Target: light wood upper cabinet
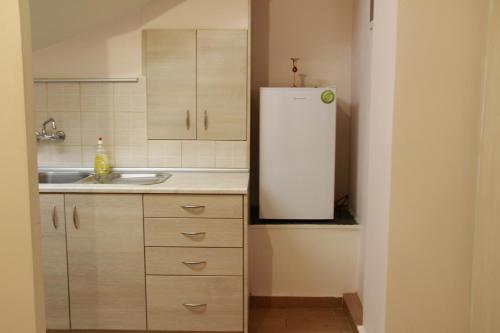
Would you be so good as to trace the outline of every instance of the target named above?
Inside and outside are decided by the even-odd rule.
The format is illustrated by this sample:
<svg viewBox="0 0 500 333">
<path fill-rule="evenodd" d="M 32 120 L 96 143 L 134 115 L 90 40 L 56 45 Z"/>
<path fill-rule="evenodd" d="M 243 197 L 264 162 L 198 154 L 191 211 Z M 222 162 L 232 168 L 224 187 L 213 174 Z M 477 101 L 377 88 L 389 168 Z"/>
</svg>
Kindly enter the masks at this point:
<svg viewBox="0 0 500 333">
<path fill-rule="evenodd" d="M 40 197 L 40 212 L 42 235 L 42 247 L 44 280 L 46 325 L 47 329 L 70 329 L 68 287 L 66 240 L 64 208 L 64 195 L 60 194 L 42 194 Z"/>
<path fill-rule="evenodd" d="M 170 30 L 146 30 L 143 35 L 144 45 L 145 71 L 147 78 L 148 139 L 187 139 L 210 140 L 246 140 L 247 135 L 248 51 L 247 30 Z"/>
<path fill-rule="evenodd" d="M 147 83 L 148 131 L 148 139 L 196 139 L 196 30 L 146 30 L 144 36 Z"/>
<path fill-rule="evenodd" d="M 80 194 L 67 194 L 65 198 L 69 281 L 72 329 L 87 329 L 146 330 L 145 286 L 142 200 L 142 195 Z"/>
<path fill-rule="evenodd" d="M 197 37 L 197 114 L 198 139 L 207 140 L 246 140 L 247 90 L 247 32 L 242 30 L 198 30 Z"/>
</svg>

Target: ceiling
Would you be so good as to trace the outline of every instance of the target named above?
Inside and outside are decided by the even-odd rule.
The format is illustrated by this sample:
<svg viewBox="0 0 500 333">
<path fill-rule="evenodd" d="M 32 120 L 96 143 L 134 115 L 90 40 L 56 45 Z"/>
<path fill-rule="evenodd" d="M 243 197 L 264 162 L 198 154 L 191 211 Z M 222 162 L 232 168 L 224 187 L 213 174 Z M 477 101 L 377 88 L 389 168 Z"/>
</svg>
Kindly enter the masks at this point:
<svg viewBox="0 0 500 333">
<path fill-rule="evenodd" d="M 34 50 L 40 49 L 62 41 L 72 36 L 86 31 L 92 28 L 123 16 L 130 12 L 137 10 L 147 4 L 151 0 L 30 0 L 31 8 L 32 40 L 32 45 Z"/>
</svg>

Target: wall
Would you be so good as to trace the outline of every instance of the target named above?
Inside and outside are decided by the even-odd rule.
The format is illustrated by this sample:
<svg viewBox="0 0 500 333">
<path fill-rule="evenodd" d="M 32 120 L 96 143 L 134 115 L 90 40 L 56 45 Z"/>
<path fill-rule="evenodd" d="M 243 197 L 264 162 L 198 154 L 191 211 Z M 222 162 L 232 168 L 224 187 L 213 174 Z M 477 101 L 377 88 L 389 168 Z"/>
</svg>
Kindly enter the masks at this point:
<svg viewBox="0 0 500 333">
<path fill-rule="evenodd" d="M 252 160 L 252 188 L 258 189 L 258 175 L 254 172 L 258 171 L 259 104 L 259 88 L 269 86 L 292 86 L 291 64 L 290 57 L 300 57 L 298 77 L 298 84 L 308 86 L 323 86 L 336 85 L 338 93 L 336 172 L 336 196 L 341 197 L 349 192 L 349 138 L 351 94 L 351 51 L 352 29 L 352 0 L 252 0 L 252 7 Z M 252 205 L 258 205 L 257 190 L 253 190 Z"/>
<path fill-rule="evenodd" d="M 407 0 L 398 2 L 396 77 L 394 111 L 391 200 L 387 282 L 386 333 L 414 333 L 418 332 L 439 333 L 464 333 L 469 331 L 474 211 L 480 116 L 481 107 L 484 34 L 487 20 L 488 0 Z M 385 332 L 366 328 L 369 333 Z"/>
<path fill-rule="evenodd" d="M 54 117 L 59 127 L 68 134 L 66 142 L 47 142 L 39 144 L 39 162 L 41 166 L 58 167 L 92 167 L 97 136 L 102 136 L 111 155 L 113 165 L 119 167 L 148 167 L 241 168 L 249 168 L 248 141 L 212 141 L 146 140 L 146 98 L 145 83 L 142 74 L 142 48 L 141 33 L 143 29 L 169 28 L 192 29 L 198 28 L 217 29 L 249 29 L 249 9 L 248 0 L 153 0 L 146 5 L 130 11 L 125 16 L 60 42 L 35 51 L 33 57 L 34 77 L 140 77 L 140 83 L 70 84 L 35 84 L 38 125 L 49 117 Z"/>
<path fill-rule="evenodd" d="M 491 2 L 489 22 L 488 47 L 487 52 L 485 89 L 483 109 L 482 129 L 480 147 L 480 158 L 478 186 L 474 248 L 474 257 L 472 291 L 472 311 L 470 332 L 492 333 L 500 332 L 500 291 L 498 283 L 500 279 L 500 269 L 499 262 L 500 246 L 497 238 L 500 233 L 500 225 L 498 224 L 500 192 L 500 152 L 498 142 L 500 142 L 500 121 L 498 114 L 500 103 L 498 92 L 500 88 L 500 1 L 496 0 Z"/>
<path fill-rule="evenodd" d="M 0 277 L 0 331 L 16 333 L 41 333 L 45 331 L 42 276 L 41 269 L 41 232 L 38 217 L 38 200 L 37 195 L 35 141 L 32 134 L 34 129 L 34 118 L 31 99 L 31 55 L 28 1 L 9 0 L 2 2 L 0 39 L 4 47 L 0 63 L 0 69 L 5 78 L 0 83 L 0 121 L 6 125 L 0 133 L 0 138 L 3 142 L 2 151 L 4 155 L 0 180 L 3 189 L 0 193 L 0 212 L 2 217 L 0 225 L 0 241 L 1 245 L 0 260 L 4 269 Z"/>
<path fill-rule="evenodd" d="M 33 69 L 35 77 L 71 77 L 116 76 L 140 76 L 142 72 L 142 59 L 141 30 L 162 28 L 183 29 L 203 28 L 208 29 L 249 29 L 249 9 L 247 0 L 153 0 L 143 7 L 132 11 L 125 16 L 113 21 L 108 21 L 104 24 L 96 26 L 85 32 L 48 47 L 36 50 L 33 57 Z"/>
<path fill-rule="evenodd" d="M 41 167 L 93 167 L 97 137 L 102 136 L 110 156 L 112 165 L 119 167 L 145 167 L 246 168 L 248 164 L 247 141 L 204 141 L 182 140 L 147 140 L 146 123 L 146 96 L 145 79 L 141 77 L 139 83 L 35 83 L 35 96 L 37 115 L 37 128 L 40 129 L 42 122 L 52 116 L 56 120 L 58 128 L 64 130 L 67 135 L 65 142 L 38 142 L 38 162 Z"/>
<path fill-rule="evenodd" d="M 297 83 L 301 86 L 336 86 L 338 95 L 336 166 L 336 198 L 349 193 L 349 153 L 351 106 L 351 63 L 353 2 L 349 0 L 252 0 L 252 90 L 251 205 L 255 207 L 258 203 L 259 129 L 259 87 L 292 86 L 291 57 L 300 57 Z M 251 251 L 250 256 L 251 275 L 250 279 L 251 291 L 253 295 L 296 296 L 339 296 L 344 292 L 358 290 L 359 244 L 360 229 L 340 232 L 326 227 L 303 227 L 283 226 L 255 227 L 250 230 Z"/>
<path fill-rule="evenodd" d="M 397 0 L 377 0 L 372 35 L 370 88 L 369 99 L 369 113 L 361 119 L 367 122 L 367 132 L 364 140 L 369 142 L 365 150 L 360 152 L 366 164 L 364 183 L 365 188 L 362 206 L 363 238 L 363 270 L 364 274 L 363 287 L 364 325 L 367 333 L 385 333 L 387 269 L 387 263 L 389 228 L 389 210 L 392 203 L 391 192 L 391 158 L 393 142 L 394 89 L 395 83 L 396 55 L 396 32 Z M 368 98 L 365 90 L 361 96 Z M 364 17 L 367 21 L 370 16 Z M 404 330 L 399 332 L 409 332 Z"/>
<path fill-rule="evenodd" d="M 285 296 L 308 297 L 341 297 L 344 292 L 355 292 L 358 288 L 358 265 L 360 246 L 360 235 L 359 226 L 270 225 L 264 226 L 250 226 L 249 239 L 249 269 L 250 293 L 255 296 Z"/>
<path fill-rule="evenodd" d="M 361 224 L 365 224 L 368 189 L 368 169 L 369 138 L 371 71 L 371 31 L 369 19 L 370 5 L 370 0 L 355 0 L 353 12 L 353 33 L 352 66 L 352 92 L 351 115 L 351 146 L 350 199 L 351 211 L 355 214 L 357 222 Z M 365 248 L 363 244 L 361 252 L 360 267 L 361 271 L 359 275 L 361 279 L 359 286 L 358 294 L 362 300 L 364 295 L 363 286 L 363 280 L 364 260 L 363 253 Z M 365 239 L 364 228 L 362 229 L 362 245 Z"/>
</svg>

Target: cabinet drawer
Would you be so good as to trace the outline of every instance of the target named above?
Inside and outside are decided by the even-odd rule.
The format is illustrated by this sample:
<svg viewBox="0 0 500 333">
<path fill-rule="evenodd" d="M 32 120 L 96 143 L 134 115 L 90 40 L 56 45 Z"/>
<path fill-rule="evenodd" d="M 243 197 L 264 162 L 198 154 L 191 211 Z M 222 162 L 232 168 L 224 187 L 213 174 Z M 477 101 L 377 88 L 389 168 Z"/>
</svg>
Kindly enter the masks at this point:
<svg viewBox="0 0 500 333">
<path fill-rule="evenodd" d="M 180 331 L 229 331 L 234 332 L 243 330 L 243 277 L 225 277 L 215 276 L 211 277 L 161 276 L 146 276 L 147 290 L 148 330 Z"/>
<path fill-rule="evenodd" d="M 171 247 L 146 247 L 146 274 L 161 275 L 243 275 L 243 250 L 240 248 L 193 248 Z"/>
<path fill-rule="evenodd" d="M 154 195 L 144 195 L 144 213 L 145 217 L 193 217 L 216 218 L 243 218 L 243 207 L 242 196 L 238 195 L 183 195 L 171 194 L 165 195 L 158 194 Z"/>
<path fill-rule="evenodd" d="M 243 243 L 243 220 L 239 219 L 208 219 L 186 218 L 146 218 L 144 222 L 145 234 L 145 246 L 178 246 L 201 247 L 242 247 Z"/>
</svg>

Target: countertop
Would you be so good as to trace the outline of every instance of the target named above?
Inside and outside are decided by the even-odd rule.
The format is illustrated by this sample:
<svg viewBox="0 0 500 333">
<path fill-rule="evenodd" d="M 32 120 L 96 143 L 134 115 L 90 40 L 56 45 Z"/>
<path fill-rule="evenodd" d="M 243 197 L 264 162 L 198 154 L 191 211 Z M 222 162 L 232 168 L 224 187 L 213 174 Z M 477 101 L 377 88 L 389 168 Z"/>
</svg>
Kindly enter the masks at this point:
<svg viewBox="0 0 500 333">
<path fill-rule="evenodd" d="M 248 194 L 249 172 L 175 172 L 169 171 L 172 176 L 163 183 L 154 185 L 129 185 L 107 184 L 80 184 L 76 183 L 70 184 L 39 184 L 39 193 L 172 193 L 195 194 Z"/>
</svg>

